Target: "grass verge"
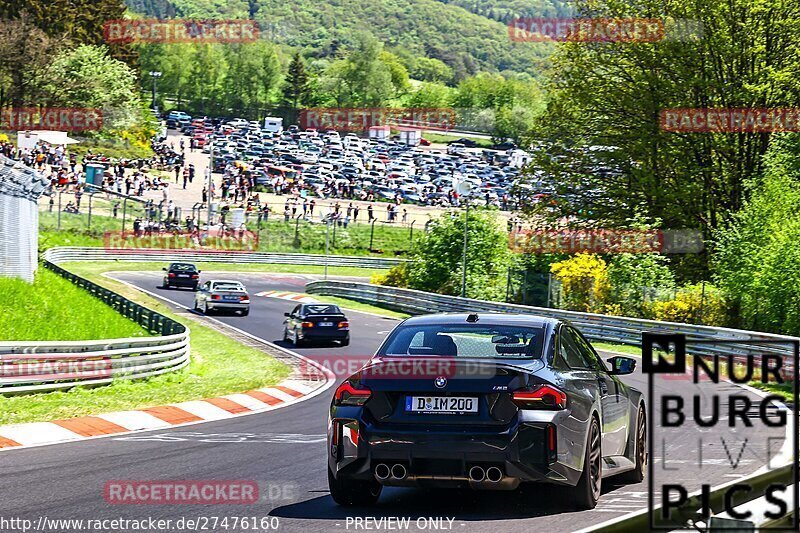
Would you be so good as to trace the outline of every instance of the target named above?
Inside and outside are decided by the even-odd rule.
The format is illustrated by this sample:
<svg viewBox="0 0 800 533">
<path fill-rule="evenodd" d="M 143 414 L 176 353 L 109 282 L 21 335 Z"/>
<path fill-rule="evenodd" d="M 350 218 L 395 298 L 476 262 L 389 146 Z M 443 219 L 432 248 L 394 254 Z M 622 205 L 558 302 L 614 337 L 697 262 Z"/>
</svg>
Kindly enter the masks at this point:
<svg viewBox="0 0 800 533">
<path fill-rule="evenodd" d="M 147 331 L 132 320 L 126 318 L 87 292 L 47 269 L 40 267 L 35 276 L 34 283 L 30 284 L 20 279 L 0 278 L 0 341 L 63 341 L 123 338 L 149 335 Z"/>
<path fill-rule="evenodd" d="M 123 284 L 104 277 L 91 276 L 95 282 L 189 326 L 191 330 L 192 363 L 182 371 L 138 381 L 120 381 L 108 386 L 92 388 L 77 387 L 66 391 L 20 396 L 0 397 L 0 424 L 5 424 L 44 421 L 96 414 L 113 411 L 136 409 L 245 391 L 278 383 L 289 375 L 291 368 L 258 350 L 243 345 L 186 317 L 174 313 L 163 303 Z"/>
</svg>

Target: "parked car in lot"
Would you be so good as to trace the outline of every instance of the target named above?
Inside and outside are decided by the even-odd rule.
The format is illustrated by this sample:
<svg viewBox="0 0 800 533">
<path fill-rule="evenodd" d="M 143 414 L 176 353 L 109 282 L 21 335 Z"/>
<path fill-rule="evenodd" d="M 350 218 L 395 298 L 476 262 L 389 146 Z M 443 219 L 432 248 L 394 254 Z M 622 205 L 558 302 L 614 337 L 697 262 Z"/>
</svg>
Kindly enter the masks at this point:
<svg viewBox="0 0 800 533">
<path fill-rule="evenodd" d="M 647 460 L 647 419 L 642 392 L 621 382 L 619 376 L 634 372 L 636 360 L 626 357 L 612 357 L 606 365 L 582 334 L 566 321 L 527 315 L 478 314 L 446 314 L 415 317 L 405 320 L 392 331 L 369 362 L 336 389 L 329 412 L 327 457 L 329 486 L 332 498 L 341 505 L 375 504 L 384 486 L 422 486 L 426 487 L 513 490 L 523 483 L 552 483 L 566 488 L 576 508 L 594 509 L 601 494 L 601 480 L 614 475 L 622 482 L 638 483 L 643 479 Z"/>
<path fill-rule="evenodd" d="M 342 346 L 348 346 L 350 341 L 350 328 L 347 318 L 338 306 L 331 304 L 316 303 L 312 304 L 299 304 L 290 312 L 285 313 L 286 319 L 284 323 L 284 341 L 292 341 L 296 347 L 309 342 L 324 342 L 337 341 Z"/>
<path fill-rule="evenodd" d="M 162 283 L 162 287 L 168 289 L 174 287 L 187 287 L 196 290 L 198 286 L 200 270 L 198 270 L 194 264 L 188 263 L 171 263 L 169 266 L 162 269 L 165 273 Z"/>
<path fill-rule="evenodd" d="M 202 284 L 198 289 L 195 295 L 194 302 L 194 309 L 202 311 L 204 314 L 208 314 L 212 311 L 231 311 L 238 312 L 243 316 L 248 316 L 250 307 L 250 298 L 244 285 L 238 281 L 230 280 L 210 280 Z"/>
</svg>

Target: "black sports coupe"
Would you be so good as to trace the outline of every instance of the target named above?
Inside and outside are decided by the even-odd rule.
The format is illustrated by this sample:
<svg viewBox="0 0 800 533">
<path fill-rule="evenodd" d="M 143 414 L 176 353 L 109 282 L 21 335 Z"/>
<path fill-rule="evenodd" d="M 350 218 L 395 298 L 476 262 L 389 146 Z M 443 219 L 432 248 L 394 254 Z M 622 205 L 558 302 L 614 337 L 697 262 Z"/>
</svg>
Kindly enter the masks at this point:
<svg viewBox="0 0 800 533">
<path fill-rule="evenodd" d="M 602 478 L 618 475 L 627 482 L 641 482 L 646 468 L 646 411 L 642 393 L 620 381 L 619 376 L 635 371 L 635 360 L 627 357 L 611 357 L 609 368 L 582 334 L 568 322 L 530 315 L 479 314 L 441 314 L 409 318 L 398 325 L 384 341 L 373 358 L 357 373 L 345 380 L 336 390 L 330 408 L 328 430 L 328 473 L 331 496 L 340 505 L 368 505 L 378 501 L 383 486 L 415 486 L 513 490 L 527 482 L 551 483 L 569 487 L 576 508 L 592 509 L 599 499 Z"/>
</svg>

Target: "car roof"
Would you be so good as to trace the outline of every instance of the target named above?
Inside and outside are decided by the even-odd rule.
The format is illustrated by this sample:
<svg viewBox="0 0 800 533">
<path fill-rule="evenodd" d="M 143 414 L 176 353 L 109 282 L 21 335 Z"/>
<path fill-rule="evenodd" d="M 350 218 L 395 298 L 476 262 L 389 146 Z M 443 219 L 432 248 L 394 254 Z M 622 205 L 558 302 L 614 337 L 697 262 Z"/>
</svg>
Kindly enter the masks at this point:
<svg viewBox="0 0 800 533">
<path fill-rule="evenodd" d="M 431 314 L 412 317 L 405 320 L 402 325 L 446 325 L 467 324 L 472 323 L 480 325 L 516 325 L 547 329 L 554 328 L 563 321 L 558 319 L 529 314 L 478 313 L 442 313 L 438 314 Z M 468 322 L 467 319 L 471 314 L 475 314 L 479 317 L 477 322 Z"/>
<path fill-rule="evenodd" d="M 243 283 L 239 281 L 235 280 L 230 280 L 218 279 L 216 280 L 209 280 L 209 283 L 214 284 L 224 284 L 222 283 L 228 284 L 232 284 L 243 285 Z"/>
</svg>

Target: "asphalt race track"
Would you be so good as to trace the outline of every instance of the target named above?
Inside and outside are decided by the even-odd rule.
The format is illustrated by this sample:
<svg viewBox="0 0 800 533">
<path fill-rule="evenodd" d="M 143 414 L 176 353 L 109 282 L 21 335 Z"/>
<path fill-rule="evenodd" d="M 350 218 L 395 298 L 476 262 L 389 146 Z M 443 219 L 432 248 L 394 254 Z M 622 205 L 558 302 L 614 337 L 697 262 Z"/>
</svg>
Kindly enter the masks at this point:
<svg viewBox="0 0 800 533">
<path fill-rule="evenodd" d="M 347 517 L 411 518 L 409 530 L 417 530 L 419 524 L 430 526 L 427 518 L 441 519 L 441 528 L 462 532 L 493 531 L 575 531 L 647 506 L 647 482 L 621 487 L 608 480 L 596 510 L 575 513 L 566 506 L 563 492 L 547 487 L 526 488 L 516 492 L 429 491 L 385 488 L 379 504 L 373 508 L 342 508 L 335 505 L 327 492 L 325 435 L 327 410 L 333 387 L 321 395 L 276 411 L 179 428 L 12 451 L 0 452 L 0 515 L 38 520 L 42 516 L 61 519 L 142 518 L 252 517 L 277 516 L 280 531 L 346 531 L 377 527 L 375 521 L 357 528 Z M 702 481 L 716 485 L 757 470 L 764 464 L 764 444 L 752 438 L 733 471 L 730 464 L 731 452 L 735 461 L 745 434 L 742 430 L 731 431 L 713 428 L 702 434 L 673 432 L 667 436 L 670 460 L 674 459 L 677 470 L 667 470 L 657 463 L 659 480 L 672 479 L 688 482 L 691 490 Z M 108 480 L 209 480 L 255 480 L 260 488 L 261 502 L 254 505 L 182 505 L 160 506 L 107 504 L 102 494 Z M 347 347 L 305 347 L 296 351 L 313 359 L 333 356 L 368 356 L 397 321 L 348 310 L 351 327 L 351 344 Z M 253 295 L 250 316 L 214 316 L 255 336 L 281 345 L 283 314 L 295 305 L 292 301 Z M 217 276 L 204 272 L 203 279 L 214 277 L 239 279 L 251 293 L 278 290 L 301 292 L 309 276 L 228 273 Z M 113 276 L 191 308 L 193 292 L 158 289 L 162 273 L 126 273 Z M 695 387 L 689 380 L 675 380 L 665 385 L 674 393 L 691 395 Z M 706 437 L 702 471 L 693 461 L 699 437 Z M 638 372 L 625 381 L 645 391 L 648 380 Z M 730 389 L 733 384 L 709 385 L 705 390 Z M 713 440 L 720 436 L 730 437 L 726 445 Z M 773 436 L 783 437 L 783 429 L 776 429 Z"/>
</svg>

